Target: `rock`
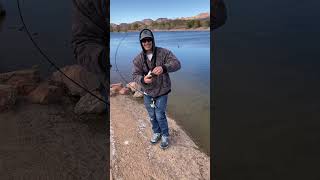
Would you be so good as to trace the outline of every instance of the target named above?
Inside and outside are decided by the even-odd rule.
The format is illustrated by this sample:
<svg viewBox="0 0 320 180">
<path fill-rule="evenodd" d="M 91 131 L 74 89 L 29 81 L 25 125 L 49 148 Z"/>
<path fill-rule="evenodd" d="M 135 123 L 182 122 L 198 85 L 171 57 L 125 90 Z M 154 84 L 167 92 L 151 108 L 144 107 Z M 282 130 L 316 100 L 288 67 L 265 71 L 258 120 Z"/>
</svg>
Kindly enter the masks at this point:
<svg viewBox="0 0 320 180">
<path fill-rule="evenodd" d="M 137 92 L 135 91 L 140 90 L 141 92 L 142 89 L 140 85 L 138 83 L 134 82 L 131 82 L 127 84 L 126 87 L 131 88 L 129 89 L 133 92 Z"/>
<path fill-rule="evenodd" d="M 12 85 L 17 91 L 19 95 L 26 95 L 30 93 L 31 91 L 37 87 L 38 83 L 40 80 L 40 73 L 38 68 L 33 68 L 31 69 L 30 69 L 15 71 L 0 74 L 0 83 L 5 84 Z"/>
<path fill-rule="evenodd" d="M 130 93 L 130 89 L 126 87 L 122 88 L 119 92 L 119 94 L 124 95 L 128 95 Z"/>
<path fill-rule="evenodd" d="M 75 113 L 80 115 L 83 114 L 100 114 L 106 111 L 106 107 L 105 103 L 101 101 L 90 94 L 88 92 L 87 94 L 80 98 L 74 109 L 74 111 Z M 104 99 L 98 91 L 94 91 L 93 93 L 99 97 L 103 99 Z"/>
<path fill-rule="evenodd" d="M 114 95 L 118 93 L 123 87 L 123 84 L 121 83 L 117 83 L 115 84 L 111 84 L 110 93 L 112 93 Z"/>
<path fill-rule="evenodd" d="M 15 88 L 10 85 L 1 85 L 0 83 L 0 112 L 10 108 L 15 104 L 17 96 L 17 92 Z"/>
<path fill-rule="evenodd" d="M 116 86 L 121 87 L 123 87 L 123 84 L 121 83 L 114 83 L 116 84 L 111 84 L 110 86 L 111 88 Z"/>
<path fill-rule="evenodd" d="M 110 96 L 115 96 L 117 93 L 113 91 L 110 90 L 110 92 L 109 96 L 112 97 Z"/>
<path fill-rule="evenodd" d="M 61 87 L 50 85 L 47 83 L 42 83 L 34 90 L 29 94 L 28 99 L 29 101 L 33 103 L 44 104 L 48 104 L 60 102 L 62 100 L 61 98 L 65 93 L 63 89 Z"/>
<path fill-rule="evenodd" d="M 144 94 L 138 91 L 136 91 L 133 96 L 135 98 L 141 98 L 145 95 Z"/>
<path fill-rule="evenodd" d="M 81 66 L 79 65 L 70 65 L 72 66 L 67 66 L 61 69 L 61 71 L 67 75 L 68 77 L 72 79 L 78 83 L 82 86 L 91 91 L 99 88 L 100 84 L 99 80 L 95 74 L 88 71 Z M 70 94 L 76 96 L 82 96 L 86 94 L 87 92 L 75 84 L 70 80 L 64 76 L 64 75 L 57 71 L 52 74 L 50 80 L 59 83 L 65 84 Z"/>
</svg>

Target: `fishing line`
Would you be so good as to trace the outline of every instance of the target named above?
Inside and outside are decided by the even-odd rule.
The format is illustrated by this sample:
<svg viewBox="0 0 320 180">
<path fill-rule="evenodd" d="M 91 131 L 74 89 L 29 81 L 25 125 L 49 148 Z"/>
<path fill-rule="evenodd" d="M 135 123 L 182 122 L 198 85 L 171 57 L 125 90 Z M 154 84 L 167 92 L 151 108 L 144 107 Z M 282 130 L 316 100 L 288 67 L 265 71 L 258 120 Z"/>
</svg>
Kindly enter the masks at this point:
<svg viewBox="0 0 320 180">
<path fill-rule="evenodd" d="M 123 41 L 128 35 L 127 31 L 125 35 L 122 39 L 121 39 L 117 46 L 115 53 L 115 59 L 114 57 L 115 67 L 116 68 L 115 71 L 119 74 L 121 79 L 129 86 L 135 90 L 141 93 L 146 95 L 146 93 L 142 91 L 135 88 L 129 84 L 123 76 L 118 68 L 117 63 L 117 56 L 118 50 L 120 46 Z"/>
<path fill-rule="evenodd" d="M 17 0 L 17 4 L 20 18 L 23 25 L 25 32 L 26 30 L 27 35 L 32 42 L 33 44 L 39 52 L 50 64 L 52 66 L 64 76 L 76 85 L 94 97 L 99 100 L 103 102 L 108 105 L 109 105 L 109 102 L 107 102 L 101 98 L 94 94 L 90 91 L 71 78 L 66 75 L 52 60 L 50 60 L 49 56 L 43 52 L 43 51 L 34 40 L 27 27 L 24 21 L 24 19 L 21 12 L 20 4 L 19 0 Z"/>
</svg>

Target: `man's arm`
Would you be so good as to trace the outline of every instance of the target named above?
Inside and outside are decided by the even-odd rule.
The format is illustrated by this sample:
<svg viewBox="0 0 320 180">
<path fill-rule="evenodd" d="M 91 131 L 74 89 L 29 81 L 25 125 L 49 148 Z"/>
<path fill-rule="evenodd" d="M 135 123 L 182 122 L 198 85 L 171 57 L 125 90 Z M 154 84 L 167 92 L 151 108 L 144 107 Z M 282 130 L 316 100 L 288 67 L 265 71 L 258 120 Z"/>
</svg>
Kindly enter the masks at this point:
<svg viewBox="0 0 320 180">
<path fill-rule="evenodd" d="M 72 29 L 72 45 L 74 56 L 79 64 L 89 71 L 99 75 L 105 74 L 108 70 L 109 66 L 108 48 L 107 47 L 109 43 L 109 32 L 108 34 L 109 27 L 106 10 L 107 10 L 106 4 L 110 0 L 73 0 Z"/>
<path fill-rule="evenodd" d="M 139 63 L 138 59 L 139 57 L 137 56 L 133 61 L 133 68 L 132 72 L 133 81 L 137 83 L 143 87 L 146 88 L 150 87 L 151 84 L 148 84 L 144 82 L 144 73 L 142 67 L 143 66 Z"/>
<path fill-rule="evenodd" d="M 172 52 L 168 50 L 168 53 L 165 58 L 165 63 L 166 64 L 162 65 L 163 73 L 175 72 L 176 71 L 180 69 L 181 68 L 181 64 L 179 60 L 177 58 Z"/>
</svg>

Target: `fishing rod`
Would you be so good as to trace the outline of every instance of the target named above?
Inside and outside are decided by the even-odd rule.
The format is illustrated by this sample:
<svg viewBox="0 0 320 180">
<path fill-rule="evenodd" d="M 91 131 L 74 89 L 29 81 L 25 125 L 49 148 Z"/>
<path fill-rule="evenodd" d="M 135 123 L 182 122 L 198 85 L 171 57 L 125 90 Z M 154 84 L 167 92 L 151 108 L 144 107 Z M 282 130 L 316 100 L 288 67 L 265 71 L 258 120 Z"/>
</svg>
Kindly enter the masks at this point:
<svg viewBox="0 0 320 180">
<path fill-rule="evenodd" d="M 119 69 L 118 70 L 117 61 L 117 56 L 118 50 L 120 46 L 123 41 L 128 35 L 127 31 L 125 35 L 121 40 L 120 40 L 117 46 L 115 53 L 115 59 L 114 57 L 115 66 L 116 70 L 114 71 L 118 72 L 118 75 L 119 73 L 121 79 L 129 86 L 135 90 L 145 95 L 146 95 L 148 94 L 140 90 L 135 88 L 136 87 L 131 86 L 121 73 Z"/>
<path fill-rule="evenodd" d="M 46 60 L 52 66 L 59 72 L 68 79 L 76 85 L 100 101 L 106 103 L 104 104 L 110 105 L 109 102 L 108 102 L 94 94 L 90 91 L 71 78 L 66 75 L 50 58 L 39 46 L 35 41 L 29 31 L 26 25 L 21 11 L 20 4 L 19 0 L 17 0 L 18 11 L 19 13 L 20 19 L 23 25 L 23 27 L 29 38 L 38 51 Z"/>
</svg>

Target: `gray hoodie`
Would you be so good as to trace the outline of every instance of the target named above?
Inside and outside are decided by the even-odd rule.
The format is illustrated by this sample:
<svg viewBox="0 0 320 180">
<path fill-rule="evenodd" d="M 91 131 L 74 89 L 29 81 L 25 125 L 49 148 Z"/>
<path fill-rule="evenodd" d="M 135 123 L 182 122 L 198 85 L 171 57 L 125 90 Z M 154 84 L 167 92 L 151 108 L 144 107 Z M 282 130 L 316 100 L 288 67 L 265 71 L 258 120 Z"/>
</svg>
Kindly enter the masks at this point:
<svg viewBox="0 0 320 180">
<path fill-rule="evenodd" d="M 148 29 L 143 29 L 140 33 L 139 39 L 141 39 L 141 34 L 144 30 L 149 32 L 151 34 L 153 41 L 153 56 L 151 61 L 147 59 L 145 51 L 140 40 L 142 51 L 134 58 L 133 63 L 133 71 L 132 75 L 134 81 L 142 86 L 144 90 L 144 92 L 153 97 L 156 97 L 167 94 L 171 91 L 171 81 L 169 75 L 169 73 L 177 71 L 181 68 L 180 61 L 176 57 L 170 50 L 163 48 L 155 46 L 155 40 L 152 32 Z M 163 72 L 161 75 L 154 77 L 152 83 L 148 84 L 144 83 L 144 77 L 151 69 L 151 71 L 157 66 L 162 66 Z"/>
<path fill-rule="evenodd" d="M 79 64 L 94 75 L 96 76 L 95 81 L 97 87 L 101 83 L 106 87 L 108 87 L 109 75 L 109 41 L 109 27 L 108 18 L 109 10 L 107 5 L 109 2 L 109 0 L 72 0 L 73 4 L 72 25 L 72 46 L 75 59 L 77 60 Z"/>
</svg>

